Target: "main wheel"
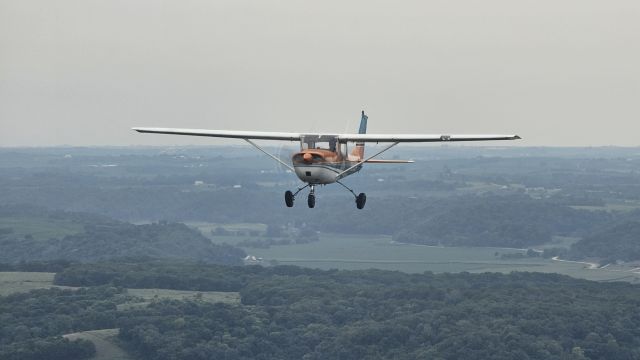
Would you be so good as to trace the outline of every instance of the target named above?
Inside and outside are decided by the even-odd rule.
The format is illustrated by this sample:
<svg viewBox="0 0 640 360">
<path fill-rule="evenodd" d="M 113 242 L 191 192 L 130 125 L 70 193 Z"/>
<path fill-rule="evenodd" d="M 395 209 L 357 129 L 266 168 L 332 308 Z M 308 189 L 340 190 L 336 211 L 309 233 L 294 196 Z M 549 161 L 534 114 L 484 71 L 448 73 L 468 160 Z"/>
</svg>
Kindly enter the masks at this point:
<svg viewBox="0 0 640 360">
<path fill-rule="evenodd" d="M 366 203 L 366 194 L 364 193 L 360 193 L 356 198 L 356 204 L 358 209 L 363 209 Z"/>
<path fill-rule="evenodd" d="M 285 203 L 287 207 L 293 207 L 294 203 L 294 196 L 292 192 L 290 191 L 286 191 L 285 194 Z"/>
<path fill-rule="evenodd" d="M 309 194 L 308 199 L 308 207 L 310 208 L 314 208 L 315 206 L 315 195 L 313 194 Z"/>
</svg>

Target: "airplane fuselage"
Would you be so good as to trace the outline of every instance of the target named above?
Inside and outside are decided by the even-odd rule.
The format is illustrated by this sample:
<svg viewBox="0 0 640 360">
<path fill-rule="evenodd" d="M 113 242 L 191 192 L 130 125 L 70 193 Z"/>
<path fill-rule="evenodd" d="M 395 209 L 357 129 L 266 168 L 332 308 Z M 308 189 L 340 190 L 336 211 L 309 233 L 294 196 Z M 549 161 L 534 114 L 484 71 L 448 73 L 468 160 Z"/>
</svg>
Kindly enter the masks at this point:
<svg viewBox="0 0 640 360">
<path fill-rule="evenodd" d="M 355 165 L 360 161 L 354 161 L 350 160 L 341 153 L 327 149 L 321 149 L 320 148 L 303 150 L 292 155 L 292 162 L 295 172 L 299 179 L 306 183 L 322 185 L 334 183 L 339 179 L 354 173 L 360 170 L 362 166 L 358 166 L 350 170 L 346 173 L 342 173 Z"/>
</svg>

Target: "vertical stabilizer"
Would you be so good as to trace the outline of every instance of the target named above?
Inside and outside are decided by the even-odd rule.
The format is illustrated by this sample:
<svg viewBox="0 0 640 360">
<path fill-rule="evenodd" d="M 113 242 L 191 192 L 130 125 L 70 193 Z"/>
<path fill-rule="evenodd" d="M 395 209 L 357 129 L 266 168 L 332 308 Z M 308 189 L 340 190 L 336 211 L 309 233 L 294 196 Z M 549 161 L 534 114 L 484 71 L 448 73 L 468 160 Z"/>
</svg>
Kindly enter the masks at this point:
<svg viewBox="0 0 640 360">
<path fill-rule="evenodd" d="M 361 120 L 359 128 L 359 134 L 366 134 L 367 124 L 368 117 L 369 116 L 365 115 L 364 111 L 362 111 L 361 116 Z"/>
<path fill-rule="evenodd" d="M 352 156 L 357 158 L 358 162 L 364 158 L 364 148 L 365 144 L 363 143 L 356 143 L 356 147 L 352 150 L 351 154 Z M 368 117 L 362 110 L 361 116 L 361 120 L 358 133 L 361 134 L 365 134 L 367 129 L 367 125 Z"/>
</svg>

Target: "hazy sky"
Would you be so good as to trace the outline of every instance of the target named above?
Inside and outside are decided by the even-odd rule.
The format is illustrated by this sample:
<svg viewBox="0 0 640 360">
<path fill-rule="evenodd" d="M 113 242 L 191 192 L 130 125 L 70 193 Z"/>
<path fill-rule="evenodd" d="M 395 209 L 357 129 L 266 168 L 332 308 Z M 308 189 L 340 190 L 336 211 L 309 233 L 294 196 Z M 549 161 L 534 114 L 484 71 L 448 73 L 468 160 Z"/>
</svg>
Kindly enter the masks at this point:
<svg viewBox="0 0 640 360">
<path fill-rule="evenodd" d="M 374 1 L 232 0 L 0 0 L 0 146 L 171 144 L 220 144 L 220 140 L 132 133 L 130 126 L 149 126 L 247 130 L 355 132 L 361 108 L 370 115 L 369 132 L 434 133 L 516 133 L 526 138 L 517 145 L 640 145 L 640 0 L 467 0 Z"/>
</svg>

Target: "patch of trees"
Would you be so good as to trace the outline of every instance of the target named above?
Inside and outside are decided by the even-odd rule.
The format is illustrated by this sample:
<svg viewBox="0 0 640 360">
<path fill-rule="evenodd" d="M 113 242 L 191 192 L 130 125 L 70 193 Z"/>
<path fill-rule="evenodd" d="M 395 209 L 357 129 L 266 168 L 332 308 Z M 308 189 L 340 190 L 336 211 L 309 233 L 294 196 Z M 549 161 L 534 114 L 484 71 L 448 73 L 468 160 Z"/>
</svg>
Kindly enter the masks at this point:
<svg viewBox="0 0 640 360">
<path fill-rule="evenodd" d="M 17 237 L 8 232 L 0 237 L 0 262 L 7 263 L 46 261 L 58 259 L 74 261 L 95 261 L 116 258 L 142 256 L 153 258 L 175 258 L 226 264 L 241 264 L 245 254 L 243 250 L 229 245 L 214 244 L 199 232 L 183 224 L 162 222 L 149 224 L 137 225 L 82 214 L 40 210 L 16 207 L 18 213 L 23 212 L 40 216 L 66 216 L 84 226 L 84 232 L 46 240 L 38 240 L 31 237 Z M 10 213 L 10 208 L 6 207 L 2 211 Z"/>
<path fill-rule="evenodd" d="M 91 357 L 95 351 L 92 343 L 83 340 L 71 341 L 61 338 L 62 335 L 74 332 L 116 327 L 118 314 L 115 306 L 128 301 L 128 296 L 120 289 L 109 287 L 91 288 L 92 289 L 65 290 L 56 288 L 37 290 L 0 297 L 0 359 L 85 359 Z"/>
<path fill-rule="evenodd" d="M 94 356 L 96 352 L 95 346 L 91 341 L 80 339 L 71 341 L 67 339 L 59 337 L 51 337 L 53 338 L 35 339 L 12 343 L 6 346 L 0 347 L 0 359 L 7 360 L 81 360 L 88 359 Z"/>
<path fill-rule="evenodd" d="M 577 259 L 590 258 L 599 258 L 602 264 L 613 263 L 619 260 L 624 261 L 631 261 L 640 260 L 640 221 L 633 220 L 620 223 L 607 228 L 592 235 L 585 237 L 572 245 L 567 255 L 571 258 Z"/>
<path fill-rule="evenodd" d="M 271 276 L 293 276 L 314 274 L 319 272 L 319 270 L 290 266 L 280 266 L 268 268 L 257 266 L 226 266 L 175 261 L 157 260 L 128 259 L 117 262 L 108 262 L 89 264 L 75 264 L 56 274 L 54 280 L 55 285 L 74 286 L 102 286 L 106 285 L 130 288 L 155 288 L 197 291 L 240 291 L 251 281 L 260 278 Z"/>
</svg>

